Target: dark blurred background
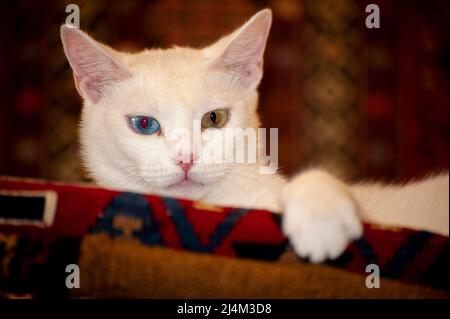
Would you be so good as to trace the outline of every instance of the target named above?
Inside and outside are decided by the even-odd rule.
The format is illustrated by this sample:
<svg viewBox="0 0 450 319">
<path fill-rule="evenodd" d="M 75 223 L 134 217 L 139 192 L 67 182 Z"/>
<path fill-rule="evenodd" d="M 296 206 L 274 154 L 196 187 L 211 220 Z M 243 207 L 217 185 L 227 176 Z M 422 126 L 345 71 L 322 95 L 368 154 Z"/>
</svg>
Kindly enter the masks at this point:
<svg viewBox="0 0 450 319">
<path fill-rule="evenodd" d="M 424 176 L 428 171 L 448 169 L 448 21 L 449 15 L 448 0 L 392 0 L 275 0 L 271 1 L 239 0 L 231 1 L 181 0 L 150 1 L 135 0 L 131 1 L 2 1 L 0 7 L 0 174 L 46 178 L 69 181 L 86 180 L 78 159 L 77 124 L 80 113 L 81 101 L 74 87 L 72 75 L 63 53 L 59 37 L 59 27 L 66 19 L 65 6 L 70 3 L 78 3 L 81 13 L 81 27 L 97 39 L 118 49 L 137 50 L 147 47 L 166 47 L 173 44 L 194 46 L 205 45 L 237 27 L 261 8 L 271 7 L 275 15 L 265 59 L 265 75 L 260 88 L 261 96 L 260 111 L 264 127 L 279 127 L 279 155 L 283 173 L 291 174 L 311 164 L 320 164 L 346 179 L 373 178 L 388 180 L 404 180 Z M 381 29 L 365 28 L 365 6 L 370 3 L 379 4 L 381 11 Z"/>
</svg>

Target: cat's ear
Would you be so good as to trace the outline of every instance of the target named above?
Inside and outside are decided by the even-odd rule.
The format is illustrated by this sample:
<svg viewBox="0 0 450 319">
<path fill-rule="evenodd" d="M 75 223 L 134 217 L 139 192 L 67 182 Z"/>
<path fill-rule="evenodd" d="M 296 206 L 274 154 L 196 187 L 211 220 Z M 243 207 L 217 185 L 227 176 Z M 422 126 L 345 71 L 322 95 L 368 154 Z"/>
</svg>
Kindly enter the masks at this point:
<svg viewBox="0 0 450 319">
<path fill-rule="evenodd" d="M 240 83 L 246 87 L 256 87 L 262 78 L 263 56 L 272 21 L 272 13 L 270 9 L 264 9 L 253 16 L 248 22 L 228 36 L 220 40 L 207 49 L 207 55 L 213 55 L 213 60 L 212 67 L 221 69 L 225 71 L 232 72 L 238 77 Z"/>
<path fill-rule="evenodd" d="M 94 40 L 85 33 L 76 28 L 64 24 L 61 28 L 61 37 L 65 53 L 73 72 L 76 87 L 78 91 L 84 98 L 88 98 L 91 102 L 96 103 L 100 98 L 102 93 L 107 86 L 117 81 L 120 81 L 131 77 L 131 72 L 111 55 L 103 46 Z"/>
</svg>

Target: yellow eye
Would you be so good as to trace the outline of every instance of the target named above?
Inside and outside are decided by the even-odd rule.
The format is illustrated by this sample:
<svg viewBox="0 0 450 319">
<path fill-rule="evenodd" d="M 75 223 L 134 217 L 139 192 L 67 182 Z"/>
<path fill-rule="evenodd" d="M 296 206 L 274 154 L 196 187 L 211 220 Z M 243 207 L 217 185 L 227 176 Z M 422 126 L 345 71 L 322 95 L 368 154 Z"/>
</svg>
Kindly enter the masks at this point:
<svg viewBox="0 0 450 319">
<path fill-rule="evenodd" d="M 201 125 L 202 129 L 213 128 L 220 128 L 224 126 L 228 119 L 228 109 L 218 109 L 207 113 L 203 115 L 201 122 Z"/>
</svg>

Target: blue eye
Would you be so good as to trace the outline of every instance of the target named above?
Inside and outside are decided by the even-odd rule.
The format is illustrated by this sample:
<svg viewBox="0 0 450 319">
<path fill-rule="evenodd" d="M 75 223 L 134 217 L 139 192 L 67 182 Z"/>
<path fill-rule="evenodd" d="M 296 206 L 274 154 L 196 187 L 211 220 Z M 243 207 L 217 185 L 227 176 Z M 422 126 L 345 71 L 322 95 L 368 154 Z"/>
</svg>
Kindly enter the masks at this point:
<svg viewBox="0 0 450 319">
<path fill-rule="evenodd" d="M 147 116 L 142 116 L 138 115 L 140 116 L 128 116 L 129 123 L 131 127 L 136 133 L 146 135 L 151 135 L 160 131 L 160 125 L 157 120 L 151 117 Z"/>
</svg>

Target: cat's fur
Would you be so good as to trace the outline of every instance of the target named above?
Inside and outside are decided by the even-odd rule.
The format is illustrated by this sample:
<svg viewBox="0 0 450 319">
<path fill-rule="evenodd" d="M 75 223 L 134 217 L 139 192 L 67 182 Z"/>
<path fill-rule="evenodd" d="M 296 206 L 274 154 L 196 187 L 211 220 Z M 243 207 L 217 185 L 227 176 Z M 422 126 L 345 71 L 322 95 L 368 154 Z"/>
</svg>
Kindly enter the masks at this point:
<svg viewBox="0 0 450 319">
<path fill-rule="evenodd" d="M 154 49 L 132 54 L 118 52 L 97 42 L 81 31 L 67 26 L 61 27 L 61 35 L 67 57 L 74 72 L 75 84 L 84 101 L 81 125 L 81 137 L 82 153 L 87 170 L 97 183 L 105 187 L 201 200 L 221 205 L 264 208 L 284 214 L 283 229 L 298 254 L 316 263 L 340 255 L 350 241 L 362 235 L 362 219 L 379 223 L 425 229 L 448 235 L 449 209 L 448 174 L 403 186 L 348 185 L 322 170 L 314 169 L 303 172 L 288 182 L 280 174 L 266 175 L 259 173 L 257 164 L 216 164 L 194 163 L 187 176 L 191 182 L 180 185 L 175 183 L 184 178 L 184 173 L 171 153 L 175 147 L 167 137 L 178 126 L 192 131 L 193 119 L 199 120 L 205 113 L 225 106 L 230 108 L 230 117 L 226 127 L 257 128 L 259 124 L 257 113 L 258 92 L 257 88 L 262 76 L 263 54 L 272 19 L 271 11 L 266 9 L 253 16 L 244 26 L 207 48 L 197 49 L 175 47 L 168 49 Z M 158 120 L 162 128 L 161 133 L 149 136 L 139 135 L 131 130 L 125 118 L 130 114 L 150 115 Z M 212 139 L 209 143 L 222 143 L 217 139 Z"/>
</svg>

